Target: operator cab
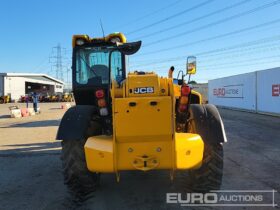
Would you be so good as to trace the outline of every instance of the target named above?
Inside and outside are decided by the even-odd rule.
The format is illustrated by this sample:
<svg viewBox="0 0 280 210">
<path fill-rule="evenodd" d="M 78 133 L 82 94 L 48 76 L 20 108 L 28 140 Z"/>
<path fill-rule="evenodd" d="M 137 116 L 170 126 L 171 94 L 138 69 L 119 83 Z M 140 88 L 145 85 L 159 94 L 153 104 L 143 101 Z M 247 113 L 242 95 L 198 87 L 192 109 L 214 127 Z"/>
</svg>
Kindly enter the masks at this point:
<svg viewBox="0 0 280 210">
<path fill-rule="evenodd" d="M 86 35 L 77 35 L 73 36 L 73 51 L 72 68 L 73 76 L 72 75 L 73 82 L 73 88 L 76 104 L 81 105 L 96 105 L 95 92 L 100 89 L 104 90 L 105 94 L 105 97 L 109 99 L 109 91 L 111 82 L 111 78 L 119 83 L 120 83 L 126 78 L 126 56 L 134 53 L 138 51 L 142 42 L 126 43 L 126 37 L 121 33 L 114 33 L 102 38 L 95 38 L 91 39 Z"/>
<path fill-rule="evenodd" d="M 117 39 L 113 37 L 109 40 L 103 38 L 95 39 L 91 39 L 85 35 L 77 35 L 73 37 L 73 58 L 72 62 L 73 76 L 73 90 L 75 98 L 77 104 L 82 105 L 94 105 L 96 100 L 94 96 L 95 91 L 99 89 L 103 89 L 107 94 L 109 88 L 111 73 L 110 74 L 109 56 L 115 45 L 117 44 L 112 42 Z M 112 75 L 119 78 L 125 76 L 125 56 L 119 51 L 114 51 L 111 56 L 113 62 L 111 66 L 112 70 Z M 121 34 L 118 41 L 126 42 L 125 38 L 121 39 Z"/>
</svg>

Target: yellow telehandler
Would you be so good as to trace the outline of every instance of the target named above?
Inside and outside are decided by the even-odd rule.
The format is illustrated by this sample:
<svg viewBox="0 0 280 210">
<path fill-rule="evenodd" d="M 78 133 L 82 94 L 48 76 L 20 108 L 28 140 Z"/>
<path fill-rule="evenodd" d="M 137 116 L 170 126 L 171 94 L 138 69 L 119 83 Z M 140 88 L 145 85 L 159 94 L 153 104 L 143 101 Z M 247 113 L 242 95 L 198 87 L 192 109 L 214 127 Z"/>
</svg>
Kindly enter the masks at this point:
<svg viewBox="0 0 280 210">
<path fill-rule="evenodd" d="M 137 170 L 147 172 L 151 170 L 169 170 L 171 179 L 176 181 L 176 173 L 187 172 L 188 176 L 184 178 L 190 189 L 196 192 L 206 192 L 219 189 L 222 183 L 223 167 L 223 143 L 227 141 L 222 120 L 216 106 L 208 104 L 201 104 L 201 95 L 190 87 L 185 80 L 186 75 L 196 74 L 196 57 L 188 57 L 186 71 L 181 73 L 178 79 L 160 77 L 154 72 L 135 71 L 130 73 L 126 72 L 126 62 L 127 56 L 134 54 L 141 48 L 141 42 L 127 42 L 125 36 L 121 33 L 114 33 L 102 38 L 91 38 L 86 35 L 74 35 L 72 40 L 73 50 L 73 93 L 75 98 L 76 106 L 70 108 L 62 118 L 57 135 L 57 139 L 62 141 L 62 157 L 64 180 L 71 192 L 81 197 L 97 189 L 101 173 L 114 173 L 118 182 L 122 171 Z"/>
<path fill-rule="evenodd" d="M 10 96 L 8 95 L 4 95 L 6 96 L 0 96 L 0 104 L 9 103 L 10 101 Z"/>
</svg>

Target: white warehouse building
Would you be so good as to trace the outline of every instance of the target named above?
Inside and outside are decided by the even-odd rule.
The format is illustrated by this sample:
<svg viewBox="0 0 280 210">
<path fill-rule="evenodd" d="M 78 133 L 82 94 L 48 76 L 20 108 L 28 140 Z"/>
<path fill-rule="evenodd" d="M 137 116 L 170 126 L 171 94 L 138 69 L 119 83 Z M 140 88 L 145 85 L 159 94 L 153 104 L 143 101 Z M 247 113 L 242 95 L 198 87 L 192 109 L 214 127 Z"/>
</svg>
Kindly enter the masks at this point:
<svg viewBox="0 0 280 210">
<path fill-rule="evenodd" d="M 0 73 L 0 96 L 6 95 L 10 95 L 12 101 L 18 101 L 21 97 L 27 94 L 29 94 L 35 91 L 39 94 L 52 94 L 63 93 L 63 91 L 64 83 L 61 81 L 45 74 L 22 73 Z"/>
</svg>

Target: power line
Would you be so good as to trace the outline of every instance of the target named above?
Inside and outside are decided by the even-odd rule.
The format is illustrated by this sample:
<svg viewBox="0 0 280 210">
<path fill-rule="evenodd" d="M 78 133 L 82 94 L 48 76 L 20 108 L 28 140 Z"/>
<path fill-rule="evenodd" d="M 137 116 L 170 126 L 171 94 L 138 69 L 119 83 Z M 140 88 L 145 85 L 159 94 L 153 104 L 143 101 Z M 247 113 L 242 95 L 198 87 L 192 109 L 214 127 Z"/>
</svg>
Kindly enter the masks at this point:
<svg viewBox="0 0 280 210">
<path fill-rule="evenodd" d="M 178 0 L 174 2 L 163 7 L 159 9 L 154 11 L 142 16 L 135 19 L 119 26 L 116 28 L 121 28 L 133 23 L 136 23 L 142 20 L 155 15 L 156 14 L 172 7 L 176 5 L 182 1 L 183 0 Z"/>
<path fill-rule="evenodd" d="M 251 56 L 255 54 L 265 54 L 268 52 L 280 51 L 280 43 L 273 43 L 271 44 L 266 44 L 261 46 L 253 47 L 249 47 L 239 48 L 222 52 L 220 53 L 207 54 L 205 55 L 197 56 L 198 64 L 206 62 L 216 62 L 221 60 L 234 59 L 238 58 L 239 57 L 243 58 L 245 54 Z M 137 68 L 137 70 L 147 70 L 147 68 L 152 68 L 153 70 L 158 69 L 165 69 L 169 68 L 170 63 L 164 62 L 158 63 L 157 61 L 157 63 L 149 65 L 151 67 L 145 67 L 148 65 L 142 65 L 142 64 L 134 66 L 129 67 L 130 69 Z M 176 69 L 179 66 L 185 65 L 186 56 L 183 57 L 179 59 L 177 59 L 178 63 L 172 63 L 173 66 L 177 66 Z M 207 58 L 210 57 L 210 59 L 205 59 L 203 58 Z M 211 60 L 211 57 L 215 57 L 214 59 L 212 58 Z M 184 60 L 184 63 L 181 61 Z M 162 64 L 165 63 L 167 64 Z M 162 66 L 157 66 L 160 65 Z"/>
<path fill-rule="evenodd" d="M 204 19 L 217 14 L 224 12 L 233 8 L 236 7 L 240 6 L 252 0 L 243 0 L 239 2 L 215 11 L 199 17 L 195 18 L 191 20 L 189 20 L 179 24 L 166 28 L 150 33 L 146 35 L 141 36 L 137 38 L 134 39 L 136 40 L 140 40 L 144 38 L 150 37 L 156 35 L 157 35 L 163 32 L 169 31 L 176 28 L 187 25 L 188 24 Z"/>
<path fill-rule="evenodd" d="M 234 19 L 239 18 L 246 15 L 251 14 L 258 11 L 274 6 L 280 4 L 280 0 L 277 0 L 270 3 L 266 4 L 263 5 L 247 11 L 239 13 L 223 19 L 207 24 L 181 33 L 164 38 L 156 41 L 151 42 L 143 46 L 144 47 L 150 46 L 155 44 L 179 37 L 188 34 L 198 31 L 203 30 L 210 27 L 226 22 Z"/>
<path fill-rule="evenodd" d="M 230 53 L 230 56 L 224 56 L 220 58 L 218 57 L 220 55 L 222 55 L 225 53 L 218 54 L 218 55 L 217 57 L 216 55 L 212 55 L 210 56 L 215 56 L 215 58 L 213 59 L 201 59 L 201 57 L 198 57 L 198 64 L 210 62 L 209 66 L 210 65 L 212 65 L 211 62 L 217 62 L 217 60 L 219 60 L 223 59 L 223 60 L 227 58 L 233 58 L 244 57 L 244 54 L 246 54 L 246 53 L 238 53 L 239 51 L 236 51 L 238 54 L 235 54 L 231 52 L 227 52 L 227 54 Z M 252 52 L 247 52 L 247 55 L 248 54 L 251 55 L 259 53 L 264 53 L 268 51 L 273 51 L 278 50 L 276 51 L 280 50 L 280 47 L 276 47 L 266 49 L 265 51 L 262 46 L 262 50 L 258 52 L 259 51 L 253 50 L 256 48 L 250 48 L 250 51 L 254 51 Z M 165 64 L 160 66 L 155 67 L 152 64 L 153 68 L 154 69 L 161 69 L 166 68 L 170 65 L 169 64 Z M 181 66 L 186 64 L 182 64 L 182 62 L 181 61 L 180 63 L 171 64 L 174 66 Z M 163 63 L 158 63 L 155 65 L 161 64 Z M 205 57 L 209 57 L 210 55 L 207 55 L 209 56 L 205 56 Z M 185 58 L 184 59 L 185 61 Z"/>
<path fill-rule="evenodd" d="M 235 62 L 232 62 L 226 63 L 222 66 L 223 65 L 208 65 L 200 66 L 199 63 L 197 68 L 201 70 L 198 71 L 207 71 L 210 69 L 214 68 L 218 70 L 227 68 L 240 67 L 246 66 L 250 66 L 267 63 L 269 64 L 271 63 L 275 63 L 279 62 L 280 64 L 279 57 L 280 59 L 280 55 L 276 56 L 274 56 L 270 57 L 253 59 L 252 59 Z M 168 68 L 164 68 L 168 66 L 163 66 L 165 67 L 161 67 L 153 68 L 153 70 L 158 72 L 167 71 Z M 276 60 L 259 62 L 255 63 L 257 62 L 252 63 L 252 61 L 259 60 L 264 60 L 266 59 L 274 59 Z M 182 64 L 183 65 L 177 65 L 176 69 L 181 68 L 186 66 Z M 240 63 L 246 63 L 244 64 L 238 64 Z M 275 58 L 278 58 L 276 59 Z"/>
<path fill-rule="evenodd" d="M 165 22 L 181 15 L 194 10 L 206 5 L 214 1 L 215 0 L 207 0 L 190 8 L 184 10 L 178 13 L 172 15 L 160 20 L 155 22 L 142 27 L 127 33 L 128 35 L 131 34 L 138 32 L 159 24 Z"/>
<path fill-rule="evenodd" d="M 206 68 L 210 66 L 212 67 L 213 66 L 215 67 L 220 66 L 231 65 L 229 64 L 244 63 L 254 61 L 256 61 L 270 59 L 280 58 L 280 55 L 274 55 L 276 56 L 271 56 L 256 58 L 253 59 L 239 60 L 236 62 L 231 62 L 221 63 L 211 64 L 205 65 L 200 66 L 200 68 L 205 68 L 206 66 Z"/>
<path fill-rule="evenodd" d="M 209 54 L 217 52 L 225 51 L 233 49 L 245 47 L 255 45 L 261 44 L 269 42 L 276 41 L 280 40 L 280 35 L 275 35 L 277 36 L 274 36 L 257 40 L 253 41 L 247 42 L 244 43 L 231 46 L 217 49 L 203 52 L 195 54 L 198 56 L 205 55 L 205 54 Z"/>
<path fill-rule="evenodd" d="M 36 68 L 37 69 L 32 72 L 36 73 L 40 73 L 44 72 L 48 69 L 50 68 L 49 62 L 45 62 L 44 64 L 40 65 L 40 67 Z"/>
<path fill-rule="evenodd" d="M 280 47 L 273 47 L 271 48 L 263 49 L 260 51 L 253 51 L 252 53 L 252 50 L 248 52 L 228 55 L 229 56 L 215 57 L 215 59 L 202 59 L 199 57 L 201 62 L 217 62 L 217 60 L 221 59 L 225 60 L 230 59 L 235 59 L 239 57 L 244 57 L 244 55 L 248 55 L 251 56 L 255 54 L 266 53 L 266 52 L 279 51 L 280 49 Z"/>
<path fill-rule="evenodd" d="M 204 58 L 207 57 L 216 57 L 218 56 L 230 54 L 230 56 L 223 56 L 223 58 L 230 58 L 234 56 L 238 56 L 246 54 L 246 52 L 250 54 L 255 54 L 255 52 L 258 53 L 257 49 L 260 49 L 262 53 L 263 52 L 278 50 L 280 49 L 280 46 L 278 46 L 274 43 L 275 44 L 271 44 L 258 47 L 251 47 L 243 49 L 233 50 L 232 52 L 232 50 L 225 52 L 215 54 L 211 54 L 199 56 L 200 57 Z M 238 53 L 240 54 L 235 54 L 233 53 Z M 272 46 L 274 47 L 271 47 Z M 268 48 L 269 47 L 271 48 Z"/>
<path fill-rule="evenodd" d="M 259 47 L 248 48 L 245 46 L 247 48 L 232 51 L 231 50 L 216 54 L 217 53 L 212 53 L 204 55 L 198 56 L 196 57 L 200 60 L 202 59 L 200 58 L 214 57 L 216 58 L 213 60 L 221 59 L 236 57 L 240 57 L 246 55 L 253 55 L 253 54 L 269 52 L 276 51 L 280 50 L 280 48 L 277 44 L 273 44 L 277 46 L 268 48 L 268 46 L 272 46 L 270 45 L 267 46 L 267 45 Z M 161 64 L 172 61 L 181 60 L 186 60 L 186 56 L 182 56 L 180 57 L 174 58 L 167 60 L 158 60 L 153 63 L 145 64 L 138 64 L 131 67 L 138 67 L 150 65 L 154 65 Z M 212 60 L 214 59 L 209 59 L 205 61 L 214 61 Z M 177 64 L 173 64 L 176 65 L 180 65 L 181 63 Z M 228 56 L 224 56 L 222 55 L 226 55 L 229 54 Z M 259 52 L 258 50 L 259 48 Z"/>
<path fill-rule="evenodd" d="M 168 51 L 176 49 L 186 47 L 184 46 L 189 46 L 202 43 L 204 42 L 213 40 L 229 36 L 242 33 L 248 31 L 264 27 L 275 24 L 280 22 L 280 18 L 278 19 L 260 24 L 245 28 L 222 34 L 204 39 L 203 39 L 196 41 L 182 44 L 171 47 L 161 49 L 137 55 L 134 57 L 145 55 L 152 54 L 160 52 Z"/>
<path fill-rule="evenodd" d="M 213 68 L 215 67 L 215 69 L 212 70 L 216 70 L 224 69 L 228 68 L 237 67 L 252 66 L 263 64 L 279 63 L 280 63 L 279 59 L 277 59 L 274 61 L 259 62 L 255 63 L 256 62 L 252 63 L 245 64 L 235 65 L 231 65 L 223 67 L 216 68 L 215 65 Z M 209 68 L 208 70 L 204 68 L 200 70 L 204 71 L 202 70 L 207 70 L 208 72 Z"/>
<path fill-rule="evenodd" d="M 233 68 L 237 68 L 242 69 L 242 67 L 253 66 L 254 66 L 258 65 L 257 69 L 256 69 L 253 71 L 260 70 L 266 68 L 271 68 L 278 67 L 280 63 L 279 64 L 279 59 L 278 59 L 274 61 L 268 61 L 253 63 L 244 64 L 240 65 L 231 65 L 224 67 L 213 68 L 207 69 L 204 68 L 198 71 L 198 72 L 205 71 L 217 71 L 222 72 L 224 70 Z M 251 69 L 248 71 L 248 68 L 246 68 L 246 72 L 245 71 L 241 71 L 245 73 L 247 72 L 253 72 L 252 71 L 252 69 Z M 271 66 L 264 66 L 262 67 L 260 66 L 264 64 L 268 64 Z M 203 79 L 205 80 L 209 80 L 209 78 L 207 79 Z M 229 76 L 233 74 L 228 75 Z M 230 71 L 225 71 L 228 72 Z M 198 75 L 199 77 L 199 74 Z"/>
<path fill-rule="evenodd" d="M 258 53 L 258 51 L 256 50 L 260 49 L 261 51 L 262 52 L 278 50 L 280 49 L 280 45 L 279 47 L 278 44 L 272 43 L 274 44 L 267 44 L 263 46 L 253 47 L 249 47 L 245 46 L 244 48 L 246 49 L 242 49 L 236 48 L 237 50 L 234 49 L 219 53 L 208 54 L 204 55 L 200 55 L 199 58 L 215 57 L 225 55 L 230 54 L 230 56 L 223 56 L 223 58 L 225 58 L 243 55 L 247 53 L 252 54 Z M 145 62 L 147 60 L 143 60 L 141 61 L 137 61 L 142 65 L 141 63 Z M 233 53 L 238 53 L 240 54 L 235 54 Z M 158 61 L 160 60 L 156 60 L 155 62 Z M 262 44 L 261 42 L 260 44 Z M 161 60 L 163 59 L 159 59 Z"/>
<path fill-rule="evenodd" d="M 44 65 L 42 64 L 46 64 L 44 63 L 48 62 L 49 57 L 47 57 L 43 59 L 38 65 L 33 68 L 34 72 L 38 72 L 39 69 L 40 71 L 40 67 Z"/>
<path fill-rule="evenodd" d="M 276 35 L 276 36 L 269 37 L 260 39 L 253 41 L 243 43 L 231 46 L 220 48 L 214 50 L 206 51 L 198 53 L 195 53 L 196 56 L 203 56 L 208 54 L 212 54 L 216 52 L 221 52 L 231 50 L 233 49 L 246 47 L 255 45 L 262 44 L 275 41 L 279 41 L 280 39 L 280 35 Z M 185 56 L 178 56 L 171 58 L 174 60 L 175 58 L 175 60 L 179 58 L 185 58 Z M 157 61 L 153 60 L 149 60 L 151 61 L 155 61 L 155 62 L 159 61 L 163 61 L 167 59 L 158 59 Z M 143 61 L 145 61 L 144 59 Z"/>
<path fill-rule="evenodd" d="M 214 65 L 210 62 L 217 62 L 217 60 L 225 60 L 225 58 L 235 58 L 235 59 L 239 57 L 243 57 L 245 56 L 243 55 L 247 53 L 240 53 L 238 54 L 231 54 L 230 56 L 224 57 L 224 56 L 220 58 L 216 56 L 214 59 L 209 59 L 205 60 L 200 58 L 202 57 L 198 57 L 198 64 L 199 68 L 201 68 L 200 64 L 203 63 L 210 63 L 208 66 Z M 268 48 L 267 50 L 262 50 L 259 52 L 255 51 L 253 48 L 249 50 L 253 50 L 253 52 L 247 52 L 250 56 L 257 53 L 264 53 L 268 51 L 280 50 L 280 47 L 276 47 L 272 48 Z M 155 70 L 159 69 L 159 70 L 163 69 L 167 69 L 169 66 L 169 64 L 165 64 L 163 65 L 154 67 L 156 66 L 152 65 L 153 70 Z M 177 68 L 182 66 L 186 64 L 181 62 L 179 63 L 173 63 L 172 65 L 176 67 Z M 163 63 L 159 63 L 155 65 L 162 64 Z M 141 70 L 141 68 L 137 70 Z M 186 59 L 185 57 L 184 60 Z M 208 57 L 207 55 L 206 57 Z"/>
<path fill-rule="evenodd" d="M 216 52 L 221 52 L 233 49 L 245 47 L 249 46 L 256 45 L 269 42 L 280 40 L 280 35 L 278 35 L 276 36 L 270 37 L 257 40 L 249 42 L 247 42 L 240 44 L 235 45 L 227 47 L 220 48 L 208 51 L 201 52 L 199 53 L 195 53 L 196 56 L 198 56 L 215 53 Z M 150 63 L 135 65 L 134 66 L 152 65 L 153 64 L 158 63 L 162 63 L 164 62 L 177 60 L 181 59 L 185 59 L 187 57 L 185 56 L 179 56 L 168 59 L 160 59 L 156 61 L 155 60 L 151 60 Z"/>
</svg>

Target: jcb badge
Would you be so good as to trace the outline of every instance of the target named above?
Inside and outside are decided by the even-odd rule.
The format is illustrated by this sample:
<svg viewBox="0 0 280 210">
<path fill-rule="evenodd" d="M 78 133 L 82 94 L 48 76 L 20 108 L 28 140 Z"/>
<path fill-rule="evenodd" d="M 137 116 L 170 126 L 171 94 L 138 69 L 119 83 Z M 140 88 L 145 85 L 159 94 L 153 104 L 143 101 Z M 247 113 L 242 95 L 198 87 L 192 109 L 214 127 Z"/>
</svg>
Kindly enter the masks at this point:
<svg viewBox="0 0 280 210">
<path fill-rule="evenodd" d="M 152 87 L 137 87 L 139 88 L 134 88 L 134 94 L 141 94 L 154 93 L 154 88 Z"/>
</svg>

